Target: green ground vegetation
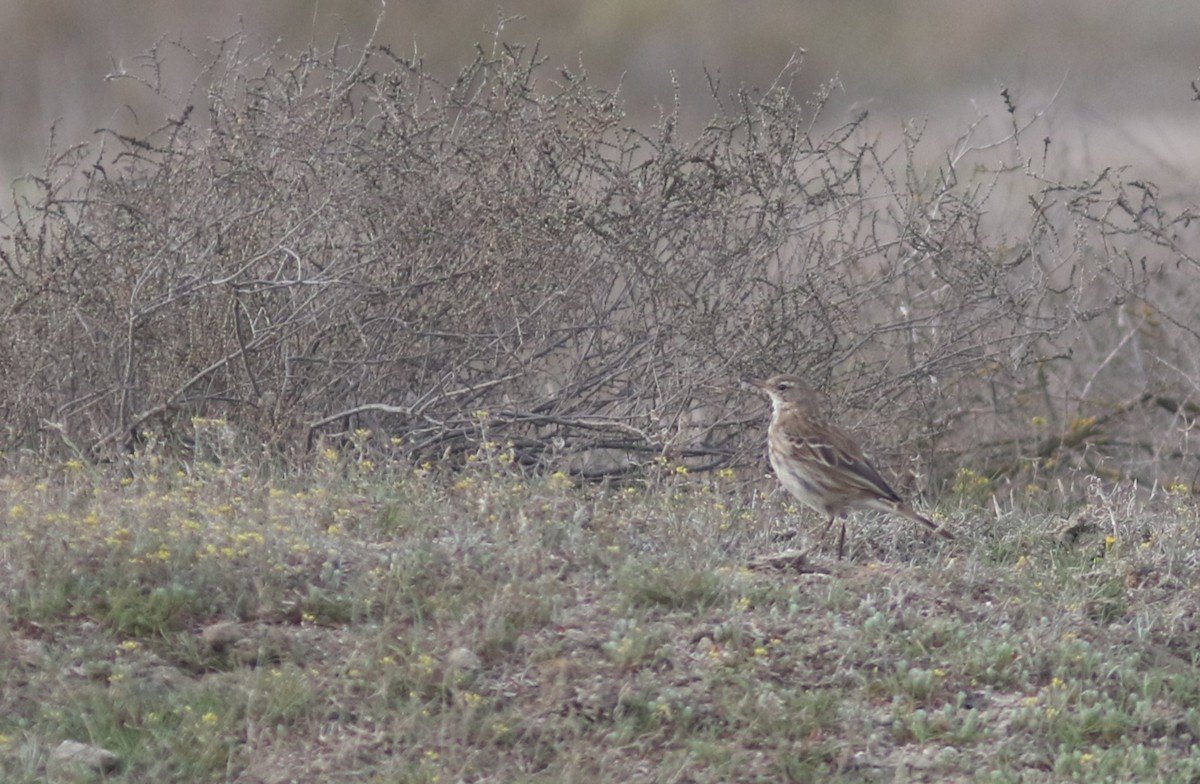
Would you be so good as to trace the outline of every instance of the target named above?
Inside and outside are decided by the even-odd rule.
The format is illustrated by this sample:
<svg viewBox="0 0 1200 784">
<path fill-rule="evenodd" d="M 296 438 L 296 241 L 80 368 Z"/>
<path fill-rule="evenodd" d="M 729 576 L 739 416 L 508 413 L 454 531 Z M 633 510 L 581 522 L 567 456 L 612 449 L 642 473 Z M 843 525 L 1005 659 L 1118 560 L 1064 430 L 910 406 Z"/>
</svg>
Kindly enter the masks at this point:
<svg viewBox="0 0 1200 784">
<path fill-rule="evenodd" d="M 1197 505 L 1182 485 L 1139 496 L 1131 487 L 1094 484 L 1078 509 L 1048 500 L 1050 492 L 981 503 L 980 481 L 960 476 L 965 492 L 940 498 L 933 513 L 959 535 L 955 543 L 938 542 L 900 520 L 854 516 L 849 559 L 838 563 L 809 513 L 792 509 L 771 483 L 731 472 L 699 476 L 665 459 L 649 467 L 645 482 L 625 487 L 580 486 L 562 472 L 534 476 L 518 471 L 505 444 L 487 443 L 457 467 L 387 460 L 372 434 L 361 432 L 302 471 L 270 470 L 270 460 L 168 460 L 148 441 L 129 460 L 100 467 L 73 461 L 51 466 L 10 458 L 0 485 L 0 779 L 14 783 L 44 781 L 48 752 L 65 739 L 103 746 L 122 760 L 105 781 L 375 782 L 1194 781 L 1200 773 Z M 788 546 L 813 548 L 804 570 L 754 571 L 747 563 Z M 197 443 L 222 424 L 200 420 Z"/>
</svg>

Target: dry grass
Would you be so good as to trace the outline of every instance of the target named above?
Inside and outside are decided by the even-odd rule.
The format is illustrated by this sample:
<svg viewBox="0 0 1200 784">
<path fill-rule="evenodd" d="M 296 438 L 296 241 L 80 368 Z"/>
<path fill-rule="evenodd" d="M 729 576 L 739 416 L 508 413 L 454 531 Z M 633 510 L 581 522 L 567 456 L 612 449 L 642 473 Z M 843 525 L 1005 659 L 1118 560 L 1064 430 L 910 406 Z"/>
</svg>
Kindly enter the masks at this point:
<svg viewBox="0 0 1200 784">
<path fill-rule="evenodd" d="M 679 101 L 652 127 L 629 126 L 618 97 L 591 85 L 583 72 L 543 72 L 538 52 L 497 41 L 450 83 L 388 49 L 257 53 L 235 35 L 200 53 L 164 44 L 122 77 L 176 108 L 158 132 L 63 150 L 25 182 L 2 226 L 0 405 L 0 781 L 45 781 L 50 750 L 69 738 L 119 754 L 118 781 L 642 782 L 1199 780 L 1197 495 L 1190 429 L 1200 414 L 1195 320 L 1185 276 L 1198 266 L 1196 215 L 1121 167 L 1058 176 L 1039 112 L 1002 93 L 1002 136 L 967 129 L 932 169 L 919 165 L 922 129 L 909 127 L 899 147 L 880 146 L 863 117 L 825 135 L 814 130 L 829 90 L 806 102 L 787 86 L 712 92 L 718 113 L 694 139 L 681 135 Z M 839 421 L 871 431 L 885 465 L 940 497 L 932 513 L 959 537 L 948 546 L 895 519 L 854 518 L 849 560 L 836 563 L 801 513 L 747 471 L 761 448 L 761 417 L 731 379 L 780 369 L 805 372 L 830 393 Z M 782 547 L 811 548 L 803 569 L 748 570 Z M 171 95 L 158 79 L 181 62 L 194 65 L 195 93 Z"/>
<path fill-rule="evenodd" d="M 960 465 L 1020 484 L 1076 469 L 1153 484 L 1193 483 L 1195 448 L 1185 434 L 1200 413 L 1195 318 L 1186 275 L 1200 266 L 1196 214 L 1121 167 L 1063 174 L 1040 107 L 1024 105 L 1006 87 L 992 102 L 1003 128 L 969 127 L 927 167 L 923 126 L 906 126 L 902 144 L 885 144 L 865 113 L 833 130 L 819 130 L 836 86 L 802 97 L 796 61 L 768 86 L 728 89 L 713 81 L 704 130 L 682 135 L 682 100 L 649 126 L 630 125 L 621 97 L 590 82 L 585 72 L 550 69 L 540 52 L 496 38 L 451 82 L 429 73 L 422 59 L 379 46 L 295 52 L 260 48 L 238 33 L 197 51 L 164 41 L 120 78 L 170 107 L 159 130 L 135 136 L 101 133 L 94 144 L 60 150 L 24 181 L 14 211 L 0 215 L 1 449 L 34 451 L 45 461 L 117 459 L 148 430 L 183 448 L 193 417 L 222 418 L 280 455 L 307 455 L 321 438 L 337 443 L 362 428 L 401 437 L 412 460 L 466 458 L 483 431 L 474 412 L 490 411 L 487 438 L 515 442 L 520 463 L 596 477 L 636 479 L 656 454 L 684 460 L 693 472 L 743 466 L 759 448 L 746 427 L 758 414 L 735 386 L 739 377 L 797 371 L 827 393 L 836 419 L 876 433 L 882 461 L 940 492 Z M 162 76 L 181 68 L 195 75 L 190 91 L 170 93 Z"/>
<path fill-rule="evenodd" d="M 851 559 L 840 564 L 814 539 L 825 574 L 751 573 L 743 564 L 781 546 L 772 539 L 804 517 L 727 476 L 698 478 L 666 462 L 644 486 L 622 489 L 579 488 L 561 474 L 532 478 L 515 470 L 504 445 L 486 445 L 459 471 L 369 459 L 363 432 L 344 453 L 329 450 L 302 476 L 244 462 L 171 464 L 150 443 L 121 466 L 10 464 L 0 487 L 0 574 L 6 603 L 0 619 L 0 778 L 10 783 L 42 781 L 47 752 L 65 738 L 94 743 L 121 755 L 114 781 L 680 781 L 1192 781 L 1198 774 L 1197 508 L 1183 493 L 1139 499 L 1130 488 L 1091 485 L 1088 504 L 1064 518 L 1035 497 L 998 512 L 980 478 L 966 473 L 937 512 L 961 537 L 946 547 L 894 520 L 855 518 Z"/>
</svg>

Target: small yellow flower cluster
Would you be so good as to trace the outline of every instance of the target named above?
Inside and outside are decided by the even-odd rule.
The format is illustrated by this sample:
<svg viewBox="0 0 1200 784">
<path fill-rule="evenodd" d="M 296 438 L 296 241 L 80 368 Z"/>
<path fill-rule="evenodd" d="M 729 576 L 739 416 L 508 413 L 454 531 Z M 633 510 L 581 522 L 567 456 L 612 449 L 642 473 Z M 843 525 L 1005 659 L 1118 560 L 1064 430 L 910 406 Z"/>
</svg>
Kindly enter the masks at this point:
<svg viewBox="0 0 1200 784">
<path fill-rule="evenodd" d="M 1095 417 L 1076 417 L 1071 423 L 1070 428 L 1072 432 L 1078 432 L 1092 427 L 1097 421 Z"/>
<path fill-rule="evenodd" d="M 991 482 L 987 477 L 969 468 L 963 467 L 957 473 L 952 488 L 953 492 L 959 495 L 970 496 L 986 490 L 990 487 Z"/>
</svg>

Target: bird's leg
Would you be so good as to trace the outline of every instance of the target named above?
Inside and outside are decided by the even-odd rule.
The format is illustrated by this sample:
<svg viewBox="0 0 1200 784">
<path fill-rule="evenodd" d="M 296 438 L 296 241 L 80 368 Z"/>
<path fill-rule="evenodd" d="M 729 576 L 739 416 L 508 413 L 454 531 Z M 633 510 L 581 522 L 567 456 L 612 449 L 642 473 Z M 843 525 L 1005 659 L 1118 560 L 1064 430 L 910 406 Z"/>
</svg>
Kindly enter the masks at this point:
<svg viewBox="0 0 1200 784">
<path fill-rule="evenodd" d="M 838 515 L 836 513 L 831 515 L 823 530 L 822 539 L 826 539 Z M 838 559 L 840 560 L 842 557 L 845 529 L 845 523 L 843 519 L 842 527 L 838 543 Z"/>
</svg>

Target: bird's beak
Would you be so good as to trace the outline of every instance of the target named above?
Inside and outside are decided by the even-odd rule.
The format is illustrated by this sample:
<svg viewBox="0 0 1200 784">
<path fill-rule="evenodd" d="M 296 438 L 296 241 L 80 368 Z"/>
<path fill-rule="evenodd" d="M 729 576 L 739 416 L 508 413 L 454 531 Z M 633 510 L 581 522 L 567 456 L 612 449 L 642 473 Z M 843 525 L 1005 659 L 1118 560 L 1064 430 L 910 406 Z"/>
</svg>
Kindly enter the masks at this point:
<svg viewBox="0 0 1200 784">
<path fill-rule="evenodd" d="M 761 390 L 766 387 L 766 381 L 750 377 L 743 377 L 741 380 L 741 385 L 743 389 L 750 389 Z"/>
</svg>

